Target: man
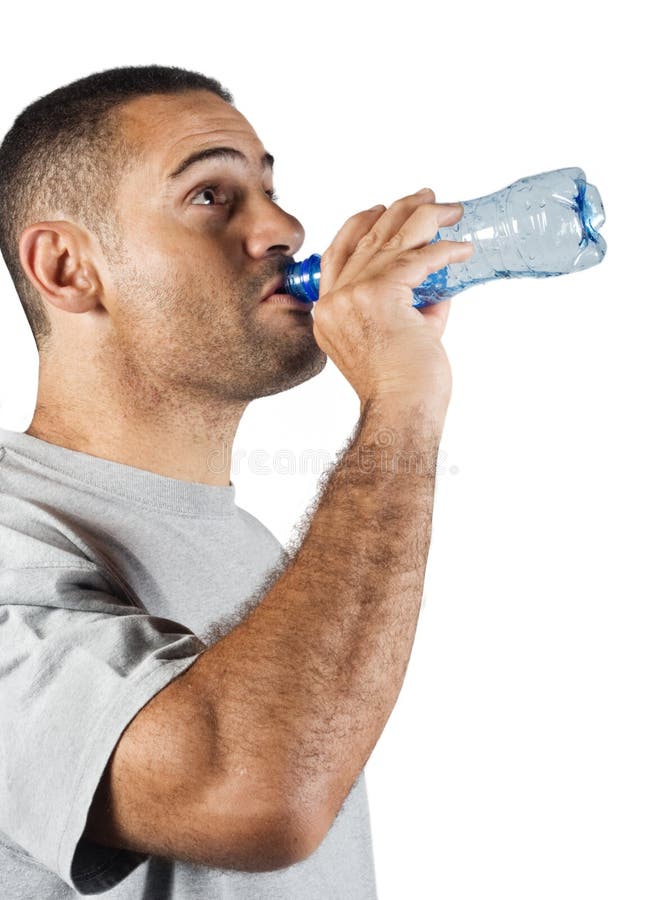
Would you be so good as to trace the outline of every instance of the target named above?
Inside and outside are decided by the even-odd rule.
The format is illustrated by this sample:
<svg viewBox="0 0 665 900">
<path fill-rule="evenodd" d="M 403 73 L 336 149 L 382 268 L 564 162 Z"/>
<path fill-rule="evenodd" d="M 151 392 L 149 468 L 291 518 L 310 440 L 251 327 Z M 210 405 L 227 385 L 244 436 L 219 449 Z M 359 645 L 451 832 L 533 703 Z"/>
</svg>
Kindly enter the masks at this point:
<svg viewBox="0 0 665 900">
<path fill-rule="evenodd" d="M 376 896 L 363 769 L 396 701 L 412 647 L 428 551 L 437 453 L 450 391 L 450 369 L 441 343 L 448 303 L 416 311 L 410 293 L 428 274 L 471 254 L 463 243 L 429 243 L 437 229 L 460 219 L 461 206 L 436 204 L 429 189 L 356 215 L 346 222 L 323 257 L 320 298 L 315 310 L 278 293 L 283 271 L 302 245 L 303 227 L 274 202 L 271 155 L 216 80 L 162 66 L 107 70 L 60 89 L 25 109 L 0 147 L 0 241 L 37 342 L 40 366 L 37 406 L 27 434 L 0 432 L 0 892 L 3 898 L 58 898 L 105 892 L 113 898 L 370 898 Z M 252 399 L 287 389 L 317 374 L 329 355 L 359 395 L 360 413 L 356 430 L 324 484 L 300 545 L 287 553 L 257 520 L 235 505 L 229 451 L 241 414 Z"/>
</svg>

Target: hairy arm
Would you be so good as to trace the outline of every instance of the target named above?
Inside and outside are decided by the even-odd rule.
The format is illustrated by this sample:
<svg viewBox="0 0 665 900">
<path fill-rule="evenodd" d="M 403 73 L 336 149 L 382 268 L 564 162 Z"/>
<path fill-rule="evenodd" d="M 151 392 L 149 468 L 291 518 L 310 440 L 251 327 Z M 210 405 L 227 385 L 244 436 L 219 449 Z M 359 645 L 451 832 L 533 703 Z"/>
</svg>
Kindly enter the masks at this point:
<svg viewBox="0 0 665 900">
<path fill-rule="evenodd" d="M 309 855 L 320 844 L 377 742 L 401 689 L 415 634 L 430 539 L 437 452 L 450 393 L 450 369 L 441 341 L 448 311 L 446 303 L 416 312 L 412 307 L 412 288 L 443 266 L 469 257 L 470 247 L 457 242 L 430 242 L 436 228 L 460 219 L 462 208 L 432 204 L 430 191 L 397 200 L 388 210 L 372 209 L 349 219 L 326 252 L 314 329 L 316 339 L 356 390 L 361 402 L 361 417 L 352 440 L 326 481 L 304 537 L 248 616 L 222 636 L 135 717 L 116 747 L 90 811 L 87 835 L 103 843 L 225 867 L 261 871 L 288 865 Z"/>
<path fill-rule="evenodd" d="M 260 603 L 242 623 L 203 654 L 184 676 L 214 714 L 214 744 L 218 749 L 217 766 L 242 794 L 243 778 L 267 807 L 289 805 L 300 832 L 320 842 L 379 738 L 400 691 L 412 647 L 419 610 L 430 537 L 438 434 L 414 408 L 401 408 L 389 413 L 368 403 L 354 437 L 328 479 L 306 535 L 286 569 Z"/>
</svg>

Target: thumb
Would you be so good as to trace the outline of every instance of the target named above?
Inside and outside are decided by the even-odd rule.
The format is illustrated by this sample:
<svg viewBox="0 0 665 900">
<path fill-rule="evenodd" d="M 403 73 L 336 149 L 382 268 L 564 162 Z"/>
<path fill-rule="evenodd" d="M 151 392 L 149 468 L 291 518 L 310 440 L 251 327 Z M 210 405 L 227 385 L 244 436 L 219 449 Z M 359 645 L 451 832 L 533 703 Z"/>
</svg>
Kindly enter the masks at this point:
<svg viewBox="0 0 665 900">
<path fill-rule="evenodd" d="M 439 339 L 443 336 L 447 322 L 450 310 L 451 301 L 448 299 L 421 308 L 419 311 L 423 317 L 427 319 L 431 325 L 437 332 Z"/>
</svg>

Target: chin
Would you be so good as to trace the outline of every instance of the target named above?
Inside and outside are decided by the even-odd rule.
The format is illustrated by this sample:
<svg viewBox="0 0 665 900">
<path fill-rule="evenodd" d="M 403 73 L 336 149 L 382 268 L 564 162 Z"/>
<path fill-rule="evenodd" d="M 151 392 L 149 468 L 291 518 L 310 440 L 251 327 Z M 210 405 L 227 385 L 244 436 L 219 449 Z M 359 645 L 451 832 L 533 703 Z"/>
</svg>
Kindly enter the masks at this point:
<svg viewBox="0 0 665 900">
<path fill-rule="evenodd" d="M 280 371 L 270 382 L 263 385 L 256 384 L 257 392 L 253 394 L 253 399 L 283 392 L 299 385 L 311 379 L 320 373 L 325 367 L 328 357 L 317 345 L 317 351 L 305 360 L 301 358 L 294 360 L 292 367 L 287 366 Z"/>
</svg>

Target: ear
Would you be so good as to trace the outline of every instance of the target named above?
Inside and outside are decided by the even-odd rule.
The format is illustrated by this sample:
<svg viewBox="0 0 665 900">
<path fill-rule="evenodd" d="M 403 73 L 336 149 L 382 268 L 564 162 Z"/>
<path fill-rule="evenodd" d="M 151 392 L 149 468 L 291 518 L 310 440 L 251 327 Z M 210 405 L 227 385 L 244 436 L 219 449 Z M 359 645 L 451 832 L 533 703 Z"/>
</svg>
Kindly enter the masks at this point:
<svg viewBox="0 0 665 900">
<path fill-rule="evenodd" d="M 43 299 L 55 307 L 66 312 L 79 313 L 87 312 L 100 305 L 101 285 L 97 270 L 92 261 L 88 236 L 80 227 L 68 221 L 51 221 L 33 224 L 24 230 L 19 241 L 20 260 L 27 277 Z"/>
</svg>

